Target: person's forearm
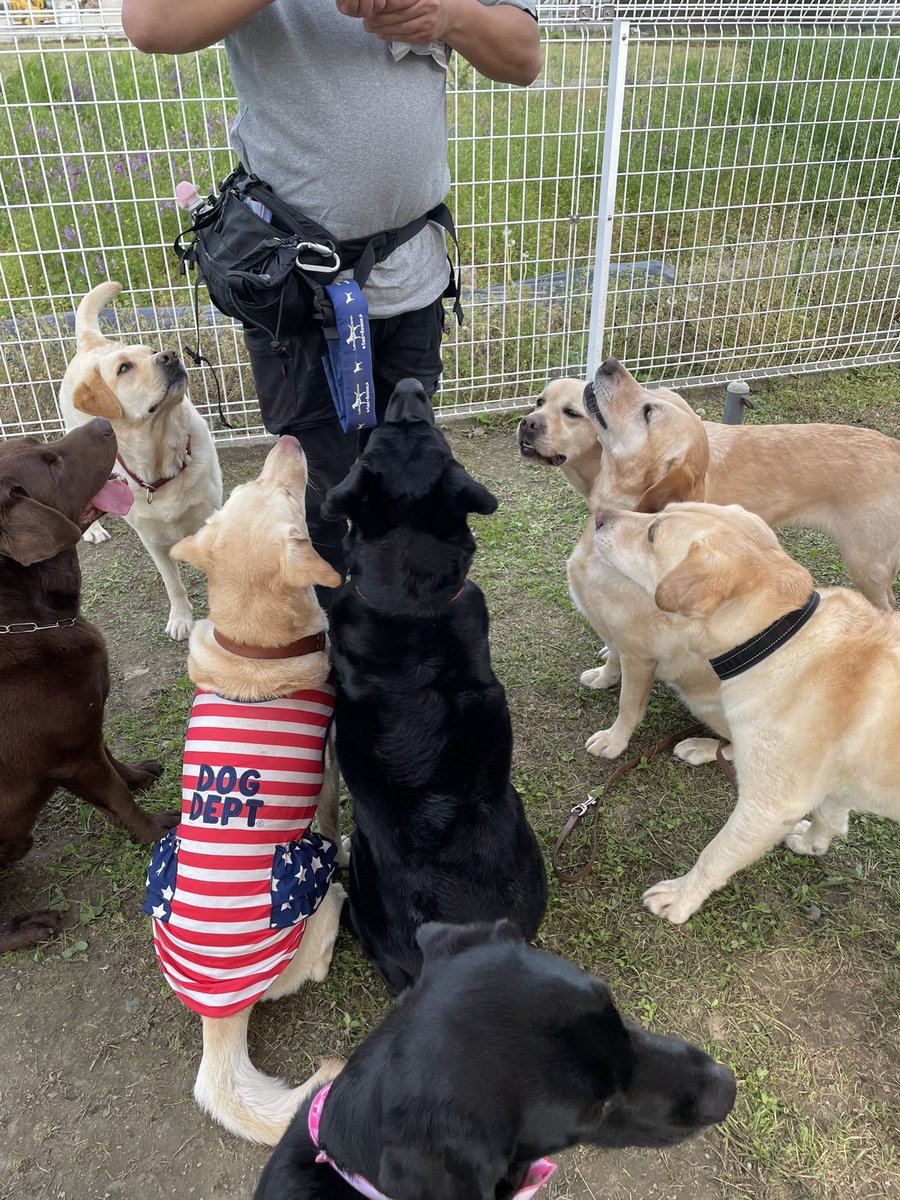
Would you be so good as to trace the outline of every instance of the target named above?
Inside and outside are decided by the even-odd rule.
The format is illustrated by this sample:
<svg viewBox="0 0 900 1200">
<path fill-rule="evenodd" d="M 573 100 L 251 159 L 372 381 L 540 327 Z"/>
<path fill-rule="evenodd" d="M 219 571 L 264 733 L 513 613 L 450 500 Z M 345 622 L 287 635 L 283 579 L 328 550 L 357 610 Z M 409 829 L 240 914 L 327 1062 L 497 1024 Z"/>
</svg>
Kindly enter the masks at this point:
<svg viewBox="0 0 900 1200">
<path fill-rule="evenodd" d="M 243 24 L 257 12 L 268 6 L 273 0 L 122 0 L 122 24 L 127 37 L 139 50 L 149 53 L 185 53 L 212 45 Z"/>
<path fill-rule="evenodd" d="M 453 7 L 453 15 L 443 40 L 473 65 L 480 74 L 497 81 L 527 86 L 533 82 L 541 70 L 542 59 L 538 26 L 532 15 L 510 4 L 483 5 L 476 0 L 456 0 Z"/>
</svg>

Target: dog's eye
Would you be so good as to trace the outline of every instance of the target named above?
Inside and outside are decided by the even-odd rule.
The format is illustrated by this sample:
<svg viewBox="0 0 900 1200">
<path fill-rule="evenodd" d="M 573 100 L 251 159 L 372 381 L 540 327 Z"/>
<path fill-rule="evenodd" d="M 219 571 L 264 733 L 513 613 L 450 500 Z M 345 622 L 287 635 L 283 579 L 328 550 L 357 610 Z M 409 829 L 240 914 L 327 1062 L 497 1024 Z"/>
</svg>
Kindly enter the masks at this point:
<svg viewBox="0 0 900 1200">
<path fill-rule="evenodd" d="M 156 413 L 154 412 L 157 411 L 158 405 L 152 405 L 148 410 L 148 414 Z"/>
<path fill-rule="evenodd" d="M 564 411 L 564 416 L 574 419 L 582 419 L 583 416 L 584 415 L 570 408 L 566 408 Z"/>
<path fill-rule="evenodd" d="M 649 526 L 647 533 L 647 539 L 649 543 L 654 543 L 655 533 L 659 522 L 655 521 Z"/>
<path fill-rule="evenodd" d="M 536 400 L 535 404 L 535 408 L 539 408 L 543 406 L 544 402 L 544 398 L 539 396 Z"/>
<path fill-rule="evenodd" d="M 649 403 L 644 405 L 643 410 L 643 415 L 645 423 L 649 423 L 651 415 L 655 406 Z"/>
<path fill-rule="evenodd" d="M 117 371 L 117 375 L 121 376 L 131 370 L 133 364 L 129 362 L 124 362 L 119 365 Z"/>
</svg>

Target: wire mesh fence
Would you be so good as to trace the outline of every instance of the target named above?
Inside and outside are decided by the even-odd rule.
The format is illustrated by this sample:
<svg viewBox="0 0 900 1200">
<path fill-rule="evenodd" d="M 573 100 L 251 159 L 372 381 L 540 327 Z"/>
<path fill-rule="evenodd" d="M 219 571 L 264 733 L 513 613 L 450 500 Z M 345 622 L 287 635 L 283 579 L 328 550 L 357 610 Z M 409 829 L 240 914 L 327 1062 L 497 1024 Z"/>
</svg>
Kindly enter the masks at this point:
<svg viewBox="0 0 900 1200">
<path fill-rule="evenodd" d="M 447 414 L 520 407 L 554 374 L 584 374 L 590 357 L 614 353 L 648 380 L 694 382 L 900 358 L 898 166 L 900 17 L 895 6 L 756 4 L 598 5 L 541 5 L 544 73 L 529 90 L 491 84 L 458 59 L 452 64 L 448 102 L 453 207 L 460 237 L 466 325 L 448 335 L 440 405 Z M 74 342 L 74 310 L 83 293 L 106 277 L 125 285 L 109 328 L 143 341 L 200 347 L 218 368 L 234 438 L 262 432 L 239 327 L 218 315 L 177 273 L 171 245 L 183 223 L 173 193 L 185 177 L 209 191 L 234 163 L 226 134 L 236 106 L 222 47 L 180 57 L 139 55 L 123 39 L 115 2 L 93 9 L 10 0 L 0 11 L 0 306 L 4 351 L 0 382 L 0 434 L 59 432 L 56 393 Z M 211 371 L 192 368 L 191 395 L 205 412 L 215 412 Z"/>
<path fill-rule="evenodd" d="M 900 344 L 900 227 L 898 159 L 900 39 L 891 24 L 802 27 L 777 24 L 712 28 L 630 27 L 625 22 L 617 42 L 626 70 L 614 221 L 609 223 L 610 269 L 603 342 L 648 378 L 698 383 L 736 375 L 767 375 L 896 358 Z"/>
</svg>

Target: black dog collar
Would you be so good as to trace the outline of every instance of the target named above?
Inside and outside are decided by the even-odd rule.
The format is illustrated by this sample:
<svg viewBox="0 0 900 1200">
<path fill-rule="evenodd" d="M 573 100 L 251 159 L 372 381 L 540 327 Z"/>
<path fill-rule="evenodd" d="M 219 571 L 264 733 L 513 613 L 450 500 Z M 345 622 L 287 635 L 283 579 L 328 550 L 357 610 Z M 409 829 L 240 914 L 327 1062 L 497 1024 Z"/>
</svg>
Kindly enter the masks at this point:
<svg viewBox="0 0 900 1200">
<path fill-rule="evenodd" d="M 814 590 L 803 607 L 785 614 L 762 631 L 743 643 L 709 661 L 720 680 L 728 680 L 752 667 L 770 655 L 805 625 L 820 603 L 820 594 Z"/>
</svg>

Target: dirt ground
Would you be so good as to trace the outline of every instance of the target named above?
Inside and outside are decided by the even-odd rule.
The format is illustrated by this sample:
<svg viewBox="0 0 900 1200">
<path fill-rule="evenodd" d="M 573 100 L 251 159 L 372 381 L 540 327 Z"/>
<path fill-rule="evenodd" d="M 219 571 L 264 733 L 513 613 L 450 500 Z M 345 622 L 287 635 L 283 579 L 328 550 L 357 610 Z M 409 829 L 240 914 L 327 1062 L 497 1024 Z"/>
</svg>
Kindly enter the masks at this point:
<svg viewBox="0 0 900 1200">
<path fill-rule="evenodd" d="M 897 889 L 881 873 L 897 864 L 898 840 L 879 823 L 876 839 L 840 849 L 829 867 L 790 864 L 791 874 L 749 876 L 693 934 L 664 927 L 640 909 L 638 888 L 645 876 L 673 854 L 673 838 L 697 849 L 729 802 L 727 783 L 708 771 L 696 794 L 687 773 L 664 762 L 610 814 L 601 861 L 586 885 L 567 890 L 554 882 L 543 944 L 608 977 L 627 1012 L 660 1030 L 692 1037 L 736 1067 L 743 1095 L 731 1124 L 670 1152 L 566 1153 L 546 1200 L 700 1200 L 900 1196 L 891 1109 L 900 1097 L 895 981 L 887 967 L 899 909 Z M 53 904 L 65 911 L 65 934 L 40 949 L 0 956 L 0 1196 L 14 1200 L 110 1200 L 127 1197 L 249 1200 L 268 1153 L 221 1132 L 197 1110 L 190 1095 L 199 1051 L 199 1024 L 160 978 L 140 904 L 147 849 L 135 846 L 70 797 L 58 795 L 38 824 L 36 848 L 26 861 L 0 875 L 0 913 Z M 577 675 L 596 653 L 595 640 L 568 606 L 562 565 L 584 513 L 555 473 L 523 468 L 508 424 L 451 430 L 457 456 L 502 497 L 498 519 L 478 526 L 478 576 L 492 606 L 495 667 L 509 690 L 517 741 L 515 775 L 543 844 L 549 847 L 571 804 L 609 772 L 580 749 L 609 699 L 577 695 Z M 108 637 L 113 681 L 107 720 L 115 751 L 164 758 L 168 770 L 147 801 L 152 808 L 170 807 L 177 792 L 184 721 L 192 690 L 185 677 L 186 647 L 164 638 L 165 596 L 148 558 L 125 523 L 108 520 L 112 541 L 82 548 L 84 607 Z M 250 1051 L 260 1066 L 296 1082 L 307 1076 L 320 1056 L 349 1053 L 388 1006 L 387 996 L 351 941 L 342 935 L 328 981 L 253 1014 Z M 691 817 L 668 828 L 633 816 L 647 787 L 686 797 Z M 836 903 L 800 890 L 810 878 L 848 909 L 855 895 L 871 909 L 855 944 L 843 918 L 817 943 Z M 227 487 L 257 472 L 266 447 L 227 446 L 220 450 Z M 681 709 L 667 697 L 653 703 L 643 745 L 685 723 Z M 203 612 L 203 579 L 187 572 L 196 609 Z M 806 902 L 820 929 L 797 907 Z"/>
</svg>

